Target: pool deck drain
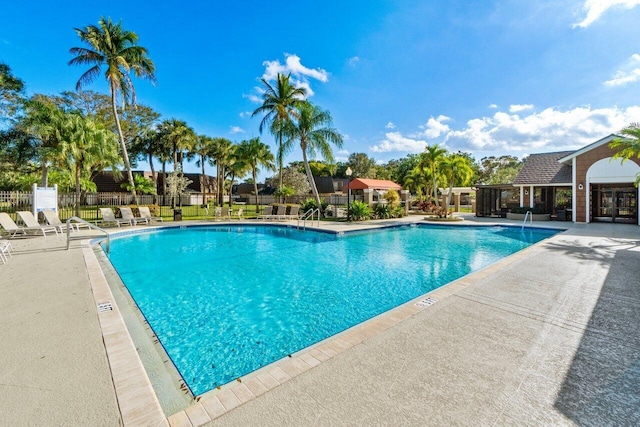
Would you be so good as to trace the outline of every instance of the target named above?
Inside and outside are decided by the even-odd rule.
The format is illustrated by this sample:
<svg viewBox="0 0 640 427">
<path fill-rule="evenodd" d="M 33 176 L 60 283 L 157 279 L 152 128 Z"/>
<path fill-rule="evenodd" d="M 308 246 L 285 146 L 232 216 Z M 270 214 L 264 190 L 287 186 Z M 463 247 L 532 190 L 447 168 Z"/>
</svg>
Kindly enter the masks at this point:
<svg viewBox="0 0 640 427">
<path fill-rule="evenodd" d="M 640 343 L 634 332 L 640 322 L 640 298 L 638 291 L 640 228 L 608 224 L 573 225 L 571 232 L 549 239 L 333 337 L 201 397 L 199 402 L 167 418 L 153 401 L 153 393 L 141 363 L 135 363 L 136 351 L 115 305 L 111 311 L 99 312 L 96 304 L 113 300 L 111 295 L 95 292 L 93 306 L 85 307 L 100 320 L 118 403 L 118 411 L 124 425 L 141 424 L 134 417 L 136 405 L 151 420 L 149 425 L 204 425 L 216 420 L 226 425 L 400 424 L 413 425 L 471 424 L 516 425 L 527 423 L 542 425 L 610 424 L 637 425 L 640 421 L 640 410 L 632 399 L 640 395 L 640 373 L 633 369 Z M 56 404 L 45 377 L 32 377 L 29 396 L 38 396 L 33 404 L 17 395 L 18 373 L 46 367 L 46 372 L 68 376 L 76 388 L 92 391 L 105 380 L 101 370 L 74 373 L 70 365 L 49 357 L 25 364 L 24 350 L 35 346 L 28 337 L 4 328 L 0 402 L 4 420 L 13 424 L 72 424 L 98 413 L 103 422 L 93 420 L 90 425 L 113 425 L 111 407 L 94 400 L 73 401 L 75 395 L 61 383 L 52 391 L 63 400 Z M 48 268 L 48 281 L 63 284 L 77 251 L 57 251 L 54 246 L 64 238 L 15 240 L 15 256 L 0 268 L 0 321 L 11 328 L 26 329 L 26 323 L 15 323 L 25 308 L 34 312 L 50 307 L 50 298 L 37 298 L 38 294 L 48 290 L 37 282 L 31 259 Z M 54 327 L 62 322 L 51 320 L 69 313 L 56 309 L 41 323 L 36 315 L 28 322 L 47 337 L 61 335 Z M 67 357 L 77 357 L 86 346 L 76 331 L 79 348 L 64 344 Z M 90 261 L 85 268 L 91 279 L 101 274 Z M 415 304 L 433 298 L 439 302 L 418 308 Z M 130 408 L 126 407 L 127 393 L 135 388 Z M 95 256 L 90 248 L 83 247 L 85 259 Z M 59 302 L 65 302 L 71 295 L 56 293 Z M 418 415 L 429 409 L 429 422 Z M 25 295 L 19 304 L 14 294 Z M 17 407 L 33 408 L 31 414 Z M 76 321 L 73 327 L 86 325 Z"/>
</svg>

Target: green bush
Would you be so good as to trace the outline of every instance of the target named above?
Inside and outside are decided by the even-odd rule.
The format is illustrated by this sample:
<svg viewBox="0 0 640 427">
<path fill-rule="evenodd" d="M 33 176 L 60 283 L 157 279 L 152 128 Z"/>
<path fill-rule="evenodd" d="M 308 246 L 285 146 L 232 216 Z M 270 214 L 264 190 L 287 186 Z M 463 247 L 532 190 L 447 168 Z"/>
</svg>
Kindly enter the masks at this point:
<svg viewBox="0 0 640 427">
<path fill-rule="evenodd" d="M 371 209 L 368 204 L 360 201 L 355 201 L 350 204 L 349 215 L 352 221 L 362 221 L 366 220 L 371 219 L 372 213 Z"/>
<path fill-rule="evenodd" d="M 317 204 L 315 199 L 311 198 L 308 198 L 302 203 L 299 210 L 305 213 L 318 208 Z M 325 211 L 327 206 L 329 204 L 322 199 L 321 200 L 321 211 L 323 212 Z"/>
<path fill-rule="evenodd" d="M 401 218 L 405 216 L 405 208 L 399 205 L 395 205 L 397 206 L 393 206 L 391 210 L 391 214 L 392 218 Z"/>
<path fill-rule="evenodd" d="M 393 217 L 392 212 L 392 208 L 391 206 L 387 204 L 382 204 L 380 203 L 375 206 L 374 210 L 374 214 L 376 218 L 381 219 L 386 219 L 391 218 Z"/>
</svg>

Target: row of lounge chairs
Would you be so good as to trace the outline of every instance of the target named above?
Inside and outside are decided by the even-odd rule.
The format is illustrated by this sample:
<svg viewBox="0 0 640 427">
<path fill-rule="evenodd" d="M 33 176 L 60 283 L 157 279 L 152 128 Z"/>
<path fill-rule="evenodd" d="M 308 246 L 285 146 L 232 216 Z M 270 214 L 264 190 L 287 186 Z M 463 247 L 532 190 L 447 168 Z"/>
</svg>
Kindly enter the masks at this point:
<svg viewBox="0 0 640 427">
<path fill-rule="evenodd" d="M 113 225 L 119 227 L 122 225 L 128 225 L 132 226 L 144 223 L 144 224 L 149 225 L 153 221 L 163 222 L 163 218 L 151 216 L 150 209 L 142 206 L 138 207 L 139 217 L 134 216 L 132 209 L 129 207 L 119 207 L 121 218 L 117 218 L 111 208 L 100 208 L 102 219 L 97 221 L 96 224 Z"/>
<path fill-rule="evenodd" d="M 263 214 L 258 215 L 258 219 L 267 220 L 284 220 L 299 219 L 299 206 L 292 206 L 288 214 L 286 212 L 287 207 L 284 205 L 278 205 L 276 212 L 273 212 L 273 206 L 266 206 Z"/>
</svg>

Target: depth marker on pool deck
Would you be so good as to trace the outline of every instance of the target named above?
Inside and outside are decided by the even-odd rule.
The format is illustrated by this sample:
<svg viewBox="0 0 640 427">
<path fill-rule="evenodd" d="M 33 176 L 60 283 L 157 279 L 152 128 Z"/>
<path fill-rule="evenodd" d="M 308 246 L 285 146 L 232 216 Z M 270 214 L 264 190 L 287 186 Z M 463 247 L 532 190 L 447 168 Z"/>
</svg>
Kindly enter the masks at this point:
<svg viewBox="0 0 640 427">
<path fill-rule="evenodd" d="M 109 301 L 105 301 L 107 302 L 98 302 L 98 312 L 102 312 L 114 310 L 111 302 Z"/>
<path fill-rule="evenodd" d="M 433 298 L 427 298 L 415 303 L 415 306 L 422 308 L 429 306 L 437 302 L 437 300 Z"/>
</svg>

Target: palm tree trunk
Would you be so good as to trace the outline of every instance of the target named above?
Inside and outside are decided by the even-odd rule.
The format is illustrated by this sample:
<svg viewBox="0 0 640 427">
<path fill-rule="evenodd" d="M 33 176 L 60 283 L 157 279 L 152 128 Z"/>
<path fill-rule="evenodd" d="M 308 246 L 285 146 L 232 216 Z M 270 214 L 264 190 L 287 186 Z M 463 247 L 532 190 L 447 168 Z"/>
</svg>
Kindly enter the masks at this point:
<svg viewBox="0 0 640 427">
<path fill-rule="evenodd" d="M 283 184 L 283 158 L 284 156 L 282 142 L 282 131 L 283 130 L 279 129 L 278 134 L 278 152 L 277 154 L 278 158 L 279 180 L 279 185 L 278 189 L 282 190 Z"/>
<path fill-rule="evenodd" d="M 122 151 L 123 159 L 127 172 L 134 204 L 137 205 L 138 201 L 136 192 L 135 187 L 135 183 L 133 177 L 130 163 L 127 149 L 119 118 L 117 111 L 116 96 L 116 89 L 112 80 L 111 85 L 111 92 L 112 108 L 120 142 Z"/>
<path fill-rule="evenodd" d="M 254 190 L 256 198 L 256 212 L 258 215 L 259 211 L 258 194 L 257 175 L 256 171 L 257 172 L 255 167 L 252 167 L 252 176 L 254 184 Z"/>
<path fill-rule="evenodd" d="M 81 193 L 80 180 L 81 170 L 80 165 L 76 164 L 75 171 L 75 191 L 76 195 L 75 199 L 75 216 L 80 217 L 80 197 Z"/>
<path fill-rule="evenodd" d="M 154 185 L 153 204 L 157 204 L 158 202 L 158 194 L 157 189 L 158 179 L 157 174 L 155 171 L 153 163 L 153 156 L 150 152 L 149 157 L 149 165 L 151 170 L 152 178 Z"/>
<path fill-rule="evenodd" d="M 43 161 L 41 167 L 42 175 L 41 185 L 46 188 L 48 184 L 48 167 L 46 161 Z"/>
<path fill-rule="evenodd" d="M 162 188 L 163 200 L 163 205 L 166 205 L 166 161 L 163 160 L 162 165 L 162 178 L 163 184 Z"/>
<path fill-rule="evenodd" d="M 313 193 L 321 216 L 323 217 L 322 207 L 319 195 L 310 167 L 308 163 L 306 152 L 306 148 L 302 143 L 301 145 L 303 157 L 303 161 L 307 175 L 308 180 Z"/>
<path fill-rule="evenodd" d="M 202 205 L 205 206 L 206 204 L 205 187 L 204 183 L 205 175 L 205 157 L 201 155 L 202 174 L 201 172 L 200 181 L 200 187 L 202 194 Z"/>
</svg>

